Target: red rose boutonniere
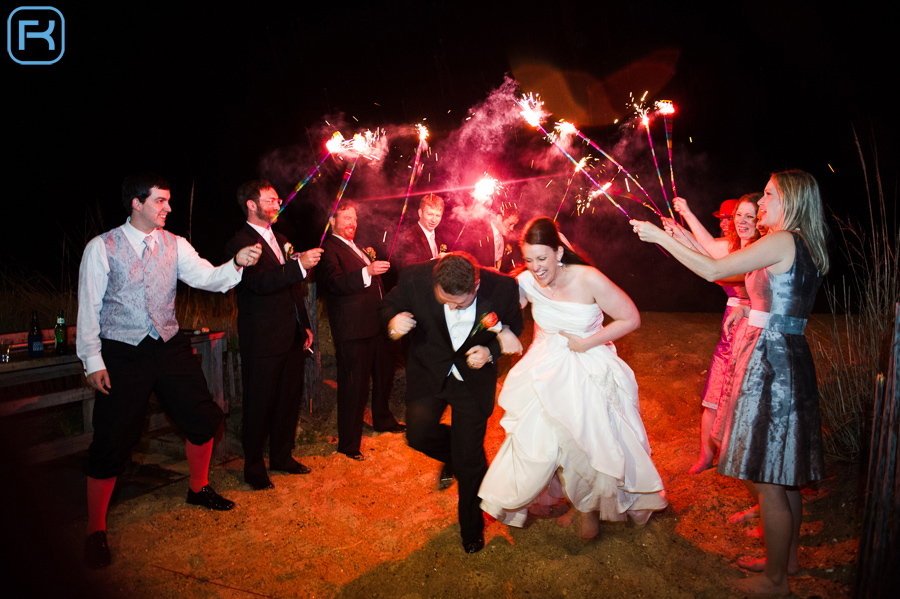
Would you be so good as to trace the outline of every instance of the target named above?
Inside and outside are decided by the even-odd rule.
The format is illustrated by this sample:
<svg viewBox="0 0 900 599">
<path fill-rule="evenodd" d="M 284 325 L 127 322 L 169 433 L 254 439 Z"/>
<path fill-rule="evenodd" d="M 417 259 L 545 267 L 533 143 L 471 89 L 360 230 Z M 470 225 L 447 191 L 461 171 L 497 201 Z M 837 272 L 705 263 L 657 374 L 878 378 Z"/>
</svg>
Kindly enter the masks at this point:
<svg viewBox="0 0 900 599">
<path fill-rule="evenodd" d="M 499 320 L 495 312 L 491 312 L 483 315 L 472 331 L 469 337 L 473 336 L 480 331 L 486 329 L 491 330 L 499 324 Z"/>
</svg>

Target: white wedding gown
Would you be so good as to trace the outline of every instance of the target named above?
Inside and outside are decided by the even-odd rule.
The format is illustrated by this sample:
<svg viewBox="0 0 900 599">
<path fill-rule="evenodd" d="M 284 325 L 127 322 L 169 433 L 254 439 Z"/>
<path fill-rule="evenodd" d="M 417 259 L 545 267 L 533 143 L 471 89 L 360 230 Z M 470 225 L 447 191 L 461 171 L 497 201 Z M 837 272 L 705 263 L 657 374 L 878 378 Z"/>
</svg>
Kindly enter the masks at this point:
<svg viewBox="0 0 900 599">
<path fill-rule="evenodd" d="M 640 414 L 637 385 L 632 369 L 618 357 L 612 342 L 581 353 L 572 352 L 559 330 L 586 338 L 602 328 L 603 314 L 597 305 L 555 301 L 541 294 L 530 271 L 523 272 L 517 279 L 531 304 L 535 327 L 534 339 L 525 356 L 509 371 L 497 403 L 506 411 L 500 423 L 508 434 L 484 479 L 479 491 L 482 509 L 504 523 L 521 527 L 526 521 L 528 508 L 546 489 L 551 496 L 562 497 L 562 491 L 579 512 L 597 511 L 602 520 L 621 521 L 628 515 L 641 524 L 648 520 L 652 512 L 667 507 L 662 481 L 650 457 L 651 450 Z"/>
</svg>

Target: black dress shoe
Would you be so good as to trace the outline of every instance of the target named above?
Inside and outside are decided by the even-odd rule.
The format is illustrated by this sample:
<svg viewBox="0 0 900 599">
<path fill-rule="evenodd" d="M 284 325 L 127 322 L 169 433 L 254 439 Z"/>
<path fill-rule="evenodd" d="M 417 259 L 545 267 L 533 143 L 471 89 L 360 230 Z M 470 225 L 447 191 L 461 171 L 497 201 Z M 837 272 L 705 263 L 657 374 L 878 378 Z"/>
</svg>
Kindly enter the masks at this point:
<svg viewBox="0 0 900 599">
<path fill-rule="evenodd" d="M 291 474 L 308 474 L 311 472 L 310 468 L 297 461 L 292 459 L 291 461 L 278 465 L 270 465 L 270 470 L 285 472 Z"/>
<path fill-rule="evenodd" d="M 365 457 L 359 452 L 345 453 L 347 452 L 338 452 L 341 453 L 347 457 L 356 461 L 364 461 Z"/>
<path fill-rule="evenodd" d="M 254 491 L 265 490 L 274 488 L 274 484 L 272 482 L 268 477 L 260 478 L 249 478 L 245 476 L 245 481 Z"/>
<path fill-rule="evenodd" d="M 466 553 L 471 554 L 479 552 L 483 548 L 485 544 L 483 535 L 481 535 L 476 539 L 468 541 L 463 541 L 463 547 Z"/>
<path fill-rule="evenodd" d="M 107 567 L 111 561 L 111 557 L 106 536 L 106 531 L 102 530 L 93 533 L 86 538 L 85 544 L 84 555 L 85 565 L 90 568 L 95 569 L 101 569 Z"/>
<path fill-rule="evenodd" d="M 401 423 L 397 423 L 389 428 L 383 429 L 376 429 L 377 432 L 392 433 L 405 433 L 407 429 L 406 425 Z"/>
<path fill-rule="evenodd" d="M 194 492 L 189 488 L 186 501 L 190 504 L 202 506 L 213 510 L 224 511 L 232 509 L 235 503 L 223 497 L 214 491 L 210 485 L 206 485 L 198 492 Z"/>
<path fill-rule="evenodd" d="M 442 468 L 439 474 L 438 479 L 438 490 L 443 491 L 450 487 L 453 481 L 453 472 L 452 468 L 449 464 L 445 463 Z"/>
</svg>

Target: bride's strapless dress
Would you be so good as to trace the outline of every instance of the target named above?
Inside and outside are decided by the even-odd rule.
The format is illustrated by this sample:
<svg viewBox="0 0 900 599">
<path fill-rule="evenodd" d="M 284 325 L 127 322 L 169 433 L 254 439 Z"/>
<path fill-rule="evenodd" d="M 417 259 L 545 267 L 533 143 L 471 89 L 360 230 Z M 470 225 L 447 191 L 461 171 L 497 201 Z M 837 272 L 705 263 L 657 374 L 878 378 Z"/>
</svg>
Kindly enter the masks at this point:
<svg viewBox="0 0 900 599">
<path fill-rule="evenodd" d="M 559 498 L 563 493 L 580 512 L 597 511 L 602 520 L 621 521 L 628 515 L 641 524 L 648 520 L 652 512 L 667 507 L 662 481 L 650 457 L 651 450 L 640 414 L 637 384 L 632 370 L 617 355 L 612 342 L 581 353 L 572 352 L 559 330 L 586 338 L 602 328 L 603 314 L 597 305 L 555 301 L 540 293 L 532 274 L 525 270 L 517 280 L 531 303 L 535 327 L 534 339 L 525 356 L 509 371 L 497 403 L 506 411 L 500 423 L 508 434 L 484 479 L 479 492 L 482 509 L 507 525 L 524 526 L 528 508 L 545 490 Z"/>
</svg>

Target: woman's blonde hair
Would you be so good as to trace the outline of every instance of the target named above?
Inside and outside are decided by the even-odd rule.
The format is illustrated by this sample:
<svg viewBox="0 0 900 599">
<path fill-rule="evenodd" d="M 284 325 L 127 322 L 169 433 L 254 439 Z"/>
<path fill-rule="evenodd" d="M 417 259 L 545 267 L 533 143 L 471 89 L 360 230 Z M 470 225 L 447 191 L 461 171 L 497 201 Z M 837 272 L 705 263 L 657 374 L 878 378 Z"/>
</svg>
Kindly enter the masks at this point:
<svg viewBox="0 0 900 599">
<path fill-rule="evenodd" d="M 788 231 L 798 229 L 806 242 L 814 263 L 822 274 L 828 273 L 829 261 L 827 249 L 828 228 L 825 221 L 823 207 L 817 182 L 812 175 L 803 171 L 793 169 L 771 174 L 782 199 L 781 229 Z"/>
</svg>

